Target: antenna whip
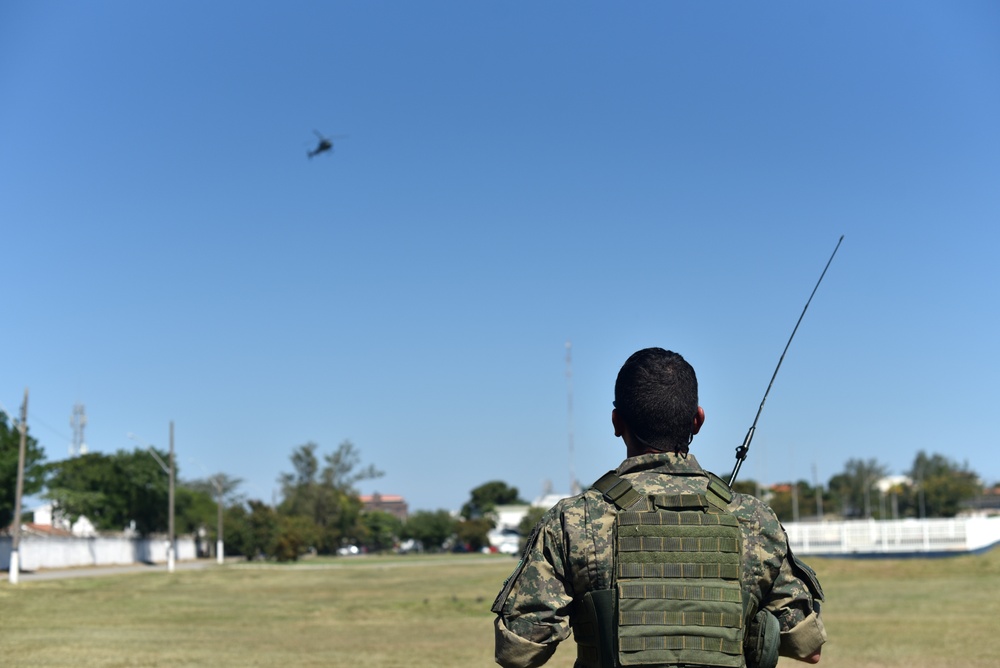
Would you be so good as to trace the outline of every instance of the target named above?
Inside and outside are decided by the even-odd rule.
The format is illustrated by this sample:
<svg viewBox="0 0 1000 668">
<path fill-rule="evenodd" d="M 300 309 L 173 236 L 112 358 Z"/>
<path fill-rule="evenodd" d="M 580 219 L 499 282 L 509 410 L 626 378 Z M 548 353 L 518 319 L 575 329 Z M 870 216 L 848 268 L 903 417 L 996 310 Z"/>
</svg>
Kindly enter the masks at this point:
<svg viewBox="0 0 1000 668">
<path fill-rule="evenodd" d="M 773 383 L 793 338 L 812 300 L 844 237 L 841 235 L 835 248 L 824 268 L 805 305 L 782 353 L 762 399 L 753 422 L 746 435 L 743 444 L 736 449 L 736 463 L 729 480 L 729 486 L 732 487 L 740 470 L 742 463 L 746 459 L 756 426 Z"/>
</svg>

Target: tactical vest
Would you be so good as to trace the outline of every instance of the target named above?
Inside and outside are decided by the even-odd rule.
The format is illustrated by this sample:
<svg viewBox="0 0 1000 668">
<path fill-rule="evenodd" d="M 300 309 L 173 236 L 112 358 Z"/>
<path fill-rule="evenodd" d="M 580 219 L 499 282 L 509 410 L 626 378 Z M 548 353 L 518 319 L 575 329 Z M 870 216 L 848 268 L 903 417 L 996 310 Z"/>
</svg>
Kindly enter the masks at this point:
<svg viewBox="0 0 1000 668">
<path fill-rule="evenodd" d="M 706 493 L 642 495 L 625 480 L 610 471 L 593 486 L 618 509 L 614 526 L 614 561 L 612 589 L 586 593 L 574 632 L 578 647 L 578 665 L 590 668 L 693 666 L 721 668 L 740 668 L 743 664 L 743 641 L 748 613 L 740 585 L 742 534 L 737 518 L 726 508 L 733 495 L 723 481 L 712 475 Z"/>
</svg>

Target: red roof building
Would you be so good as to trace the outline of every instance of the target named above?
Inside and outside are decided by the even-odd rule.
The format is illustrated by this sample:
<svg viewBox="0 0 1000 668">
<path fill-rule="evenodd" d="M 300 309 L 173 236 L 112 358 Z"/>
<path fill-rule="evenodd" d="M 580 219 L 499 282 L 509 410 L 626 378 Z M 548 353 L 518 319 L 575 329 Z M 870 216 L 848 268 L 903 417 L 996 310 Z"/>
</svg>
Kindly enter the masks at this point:
<svg viewBox="0 0 1000 668">
<path fill-rule="evenodd" d="M 359 497 L 362 503 L 365 511 L 379 510 L 392 514 L 402 521 L 406 521 L 408 514 L 408 506 L 403 497 L 398 495 L 383 495 L 376 492 L 370 495 L 363 495 Z"/>
</svg>

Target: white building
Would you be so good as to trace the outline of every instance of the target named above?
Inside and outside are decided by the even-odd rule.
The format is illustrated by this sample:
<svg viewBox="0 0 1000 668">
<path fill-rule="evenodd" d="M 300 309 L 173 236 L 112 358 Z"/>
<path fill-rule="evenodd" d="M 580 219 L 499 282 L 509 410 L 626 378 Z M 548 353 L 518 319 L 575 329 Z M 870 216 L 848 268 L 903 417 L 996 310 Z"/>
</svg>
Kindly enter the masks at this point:
<svg viewBox="0 0 1000 668">
<path fill-rule="evenodd" d="M 71 524 L 58 510 L 54 510 L 51 503 L 33 509 L 34 519 L 34 524 L 46 526 L 50 526 L 71 532 L 74 536 L 88 537 L 97 535 L 96 529 L 89 519 L 83 516 Z"/>
<path fill-rule="evenodd" d="M 521 535 L 518 529 L 521 522 L 531 508 L 540 508 L 548 510 L 561 500 L 568 497 L 568 495 L 553 494 L 546 494 L 534 500 L 531 504 L 505 505 L 497 506 L 494 510 L 495 528 L 488 533 L 489 545 L 500 553 L 515 554 L 519 552 Z"/>
</svg>

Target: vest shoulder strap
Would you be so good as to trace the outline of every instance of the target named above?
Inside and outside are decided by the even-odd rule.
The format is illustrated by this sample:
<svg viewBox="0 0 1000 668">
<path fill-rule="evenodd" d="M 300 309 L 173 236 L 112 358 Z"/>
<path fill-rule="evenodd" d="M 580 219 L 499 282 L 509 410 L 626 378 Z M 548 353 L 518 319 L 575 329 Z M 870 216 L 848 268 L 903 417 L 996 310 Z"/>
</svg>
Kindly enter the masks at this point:
<svg viewBox="0 0 1000 668">
<path fill-rule="evenodd" d="M 707 494 L 709 502 L 721 510 L 726 510 L 733 497 L 733 492 L 727 483 L 721 478 L 713 473 L 705 471 L 709 479 Z"/>
<path fill-rule="evenodd" d="M 629 482 L 617 475 L 615 471 L 609 471 L 594 483 L 593 488 L 601 492 L 605 499 L 619 510 L 623 510 L 631 506 L 644 497 L 636 491 Z"/>
<path fill-rule="evenodd" d="M 593 488 L 601 492 L 605 499 L 619 510 L 623 510 L 633 505 L 643 496 L 636 492 L 629 482 L 617 475 L 615 471 L 609 471 L 593 484 Z M 713 473 L 705 471 L 709 479 L 707 494 L 709 503 L 721 510 L 725 510 L 733 498 L 733 492 L 727 483 L 721 478 Z"/>
</svg>

